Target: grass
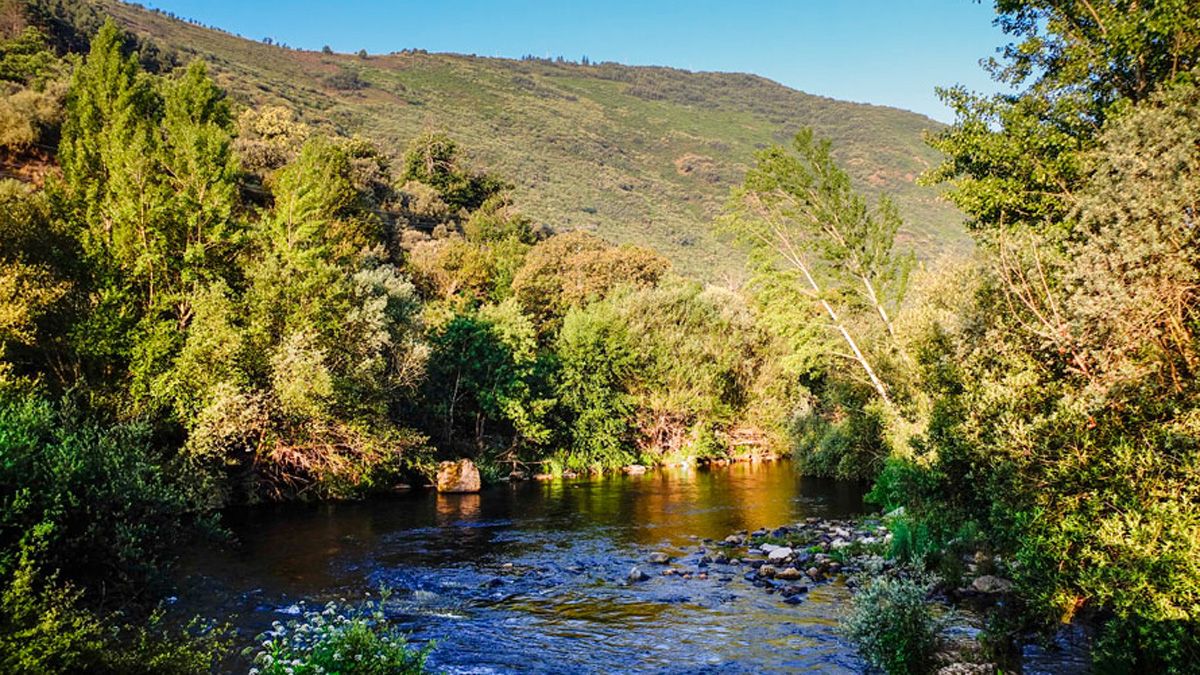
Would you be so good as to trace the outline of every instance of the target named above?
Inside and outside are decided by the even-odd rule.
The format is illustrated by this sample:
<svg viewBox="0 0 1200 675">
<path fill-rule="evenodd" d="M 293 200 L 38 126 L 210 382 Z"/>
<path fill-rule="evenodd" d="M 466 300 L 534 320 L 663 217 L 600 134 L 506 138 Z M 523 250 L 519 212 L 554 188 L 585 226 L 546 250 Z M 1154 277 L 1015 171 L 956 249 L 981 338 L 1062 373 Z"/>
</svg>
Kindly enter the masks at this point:
<svg viewBox="0 0 1200 675">
<path fill-rule="evenodd" d="M 559 229 L 588 229 L 616 241 L 649 245 L 669 256 L 680 271 L 708 278 L 739 277 L 743 256 L 729 254 L 729 243 L 713 232 L 712 220 L 760 147 L 785 140 L 803 125 L 834 141 L 837 154 L 862 189 L 871 194 L 891 192 L 907 219 L 901 239 L 926 260 L 970 247 L 959 212 L 939 199 L 936 191 L 914 185 L 915 177 L 939 158 L 923 141 L 923 134 L 941 127 L 932 119 L 897 109 L 844 102 L 799 92 L 754 75 L 693 72 L 666 68 L 525 61 L 412 51 L 370 57 L 292 50 L 187 23 L 131 5 L 105 0 L 100 5 L 126 28 L 176 52 L 182 62 L 198 56 L 211 63 L 220 84 L 245 104 L 288 104 L 309 122 L 368 137 L 396 156 L 413 136 L 430 129 L 447 131 L 471 151 L 475 162 L 514 181 L 519 205 L 536 220 Z M 333 76 L 350 70 L 366 87 L 338 89 Z"/>
</svg>

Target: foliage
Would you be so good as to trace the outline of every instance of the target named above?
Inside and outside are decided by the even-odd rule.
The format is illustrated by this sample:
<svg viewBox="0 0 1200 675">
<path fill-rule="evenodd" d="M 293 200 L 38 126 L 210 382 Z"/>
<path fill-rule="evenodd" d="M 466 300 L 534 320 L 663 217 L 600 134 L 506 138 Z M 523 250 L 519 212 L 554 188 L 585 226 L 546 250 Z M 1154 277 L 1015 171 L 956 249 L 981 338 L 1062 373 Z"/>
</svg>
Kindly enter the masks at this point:
<svg viewBox="0 0 1200 675">
<path fill-rule="evenodd" d="M 558 394 L 571 417 L 571 451 L 561 460 L 569 469 L 590 469 L 596 466 L 613 467 L 631 463 L 635 458 L 631 452 L 633 436 L 632 422 L 633 402 L 629 393 L 629 384 L 637 369 L 637 359 L 626 328 L 620 322 L 611 308 L 600 304 L 584 309 L 571 310 L 564 319 L 555 350 L 561 365 Z"/>
<path fill-rule="evenodd" d="M 614 246 L 595 236 L 581 231 L 575 231 L 552 236 L 531 249 L 512 281 L 512 289 L 523 310 L 532 317 L 542 334 L 556 330 L 561 324 L 562 319 L 570 309 L 604 297 L 613 290 L 624 285 L 646 287 L 655 285 L 670 266 L 666 260 L 650 250 L 631 246 Z"/>
<path fill-rule="evenodd" d="M 985 100 L 953 93 L 960 120 L 935 142 L 950 158 L 931 178 L 954 181 L 953 197 L 971 214 L 986 248 L 957 316 L 933 310 L 919 333 L 917 359 L 931 402 L 926 432 L 914 443 L 915 460 L 928 474 L 914 482 L 909 504 L 919 520 L 944 522 L 939 538 L 960 525 L 978 524 L 997 547 L 1015 559 L 1015 577 L 1035 621 L 1048 624 L 1082 615 L 1101 621 L 1103 637 L 1095 653 L 1098 669 L 1186 670 L 1193 664 L 1200 597 L 1200 515 L 1197 511 L 1197 400 L 1191 377 L 1197 361 L 1194 202 L 1200 170 L 1197 84 L 1197 9 L 1189 3 L 998 3 L 1001 25 L 1024 40 L 1008 49 L 999 77 L 1028 86 L 1017 94 Z"/>
<path fill-rule="evenodd" d="M 101 579 L 110 588 L 123 588 L 131 593 L 143 588 L 144 580 L 162 572 L 163 557 L 188 531 L 189 488 L 159 462 L 144 425 L 104 425 L 90 420 L 77 409 L 55 406 L 40 398 L 15 389 L 0 394 L 0 486 L 4 487 L 0 532 L 0 574 L 13 574 L 23 556 L 35 556 L 41 571 L 71 579 Z"/>
<path fill-rule="evenodd" d="M 551 433 L 545 418 L 554 402 L 549 396 L 546 365 L 539 357 L 532 325 L 516 308 L 512 302 L 486 307 L 477 314 L 456 316 L 431 337 L 432 348 L 429 397 L 435 400 L 432 411 L 442 422 L 442 439 L 453 446 L 460 425 L 465 425 L 477 451 L 485 449 L 488 424 L 498 424 L 504 436 L 512 439 L 512 445 L 539 444 L 549 440 Z"/>
<path fill-rule="evenodd" d="M 999 81 L 1025 88 L 1017 93 L 981 97 L 959 87 L 941 91 L 944 99 L 955 111 L 959 121 L 934 139 L 933 146 L 946 155 L 944 163 L 925 178 L 930 182 L 953 181 L 950 197 L 972 219 L 974 227 L 984 232 L 1026 226 L 1062 231 L 1070 229 L 1073 194 L 1088 177 L 1081 156 L 1095 147 L 1097 133 L 1109 118 L 1120 116 L 1127 106 L 1149 98 L 1158 86 L 1200 65 L 1200 39 L 1196 38 L 1200 11 L 1193 2 L 1128 3 L 1115 0 L 1056 3 L 1039 0 L 1001 0 L 996 3 L 998 25 L 1017 40 L 1003 48 L 1004 61 L 990 61 L 990 70 Z"/>
<path fill-rule="evenodd" d="M 100 425 L 69 405 L 56 406 L 23 389 L 9 386 L 0 395 L 0 656 L 0 670 L 16 672 L 38 671 L 137 672 L 191 672 L 208 669 L 225 649 L 223 633 L 195 625 L 195 631 L 177 632 L 163 623 L 161 615 L 153 614 L 147 624 L 130 623 L 120 614 L 103 613 L 87 605 L 85 592 L 103 592 L 126 603 L 142 599 L 160 585 L 174 549 L 191 533 L 196 518 L 187 512 L 193 499 L 192 487 L 156 456 L 144 425 Z M 127 607 L 136 617 L 137 605 Z"/>
<path fill-rule="evenodd" d="M 496 177 L 474 172 L 463 166 L 458 145 L 445 134 L 429 133 L 412 140 L 402 160 L 403 171 L 401 176 L 403 180 L 415 181 L 434 187 L 444 202 L 453 208 L 474 210 L 507 186 Z"/>
<path fill-rule="evenodd" d="M 842 629 L 867 661 L 890 675 L 931 672 L 934 654 L 939 643 L 938 636 L 945 621 L 926 600 L 931 585 L 925 580 L 902 577 L 880 576 L 869 580 L 855 594 L 849 611 L 842 621 Z"/>
<path fill-rule="evenodd" d="M 800 472 L 808 475 L 834 477 L 844 479 L 871 479 L 876 477 L 891 451 L 886 429 L 888 419 L 885 411 L 868 388 L 829 377 L 819 382 L 812 382 L 811 395 L 807 400 L 807 409 L 801 409 L 794 418 L 791 432 Z"/>
<path fill-rule="evenodd" d="M 369 600 L 360 607 L 343 606 L 330 602 L 321 610 L 307 610 L 300 619 L 290 621 L 285 625 L 277 621 L 271 629 L 257 638 L 261 645 L 252 658 L 255 665 L 250 672 L 261 675 L 294 675 L 328 673 L 343 673 L 349 675 L 418 675 L 426 672 L 425 663 L 430 647 L 416 650 L 408 646 L 403 633 L 390 625 L 383 609 L 390 595 L 384 590 L 378 603 Z"/>
</svg>

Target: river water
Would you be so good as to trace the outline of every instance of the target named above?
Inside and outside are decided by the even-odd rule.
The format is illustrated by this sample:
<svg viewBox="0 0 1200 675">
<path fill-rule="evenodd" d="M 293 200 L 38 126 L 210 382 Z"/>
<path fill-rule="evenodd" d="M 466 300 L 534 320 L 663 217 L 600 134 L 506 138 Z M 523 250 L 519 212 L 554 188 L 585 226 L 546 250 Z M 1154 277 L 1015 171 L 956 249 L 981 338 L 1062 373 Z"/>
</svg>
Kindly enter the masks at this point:
<svg viewBox="0 0 1200 675">
<path fill-rule="evenodd" d="M 248 638 L 297 611 L 299 601 L 317 605 L 332 599 L 354 600 L 382 584 L 395 590 L 393 612 L 417 644 L 436 641 L 430 664 L 438 671 L 453 673 L 590 673 L 647 672 L 670 673 L 862 672 L 863 664 L 835 630 L 849 593 L 839 582 L 815 586 L 801 605 L 788 605 L 748 583 L 734 566 L 707 567 L 708 579 L 661 576 L 662 567 L 646 564 L 647 555 L 658 550 L 673 555 L 675 570 L 696 572 L 702 538 L 794 522 L 808 516 L 843 517 L 863 512 L 861 484 L 799 477 L 787 462 L 737 464 L 719 469 L 669 469 L 641 475 L 499 485 L 475 495 L 440 495 L 427 491 L 357 503 L 257 507 L 227 512 L 224 523 L 234 534 L 235 543 L 202 548 L 187 557 L 181 605 L 210 616 L 237 615 L 234 624 Z M 649 581 L 630 585 L 625 579 L 634 564 L 653 575 Z"/>
</svg>

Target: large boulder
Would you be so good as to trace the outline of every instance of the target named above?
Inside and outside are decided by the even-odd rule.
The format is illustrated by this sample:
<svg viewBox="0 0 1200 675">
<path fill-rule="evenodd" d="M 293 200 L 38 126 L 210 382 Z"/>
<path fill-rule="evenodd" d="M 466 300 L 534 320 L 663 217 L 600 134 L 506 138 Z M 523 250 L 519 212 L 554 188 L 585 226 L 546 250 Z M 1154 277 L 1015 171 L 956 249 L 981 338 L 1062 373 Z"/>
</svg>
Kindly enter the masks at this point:
<svg viewBox="0 0 1200 675">
<path fill-rule="evenodd" d="M 472 460 L 464 458 L 457 461 L 445 461 L 438 464 L 436 487 L 439 492 L 452 493 L 467 493 L 478 492 L 481 487 L 481 481 L 478 469 Z"/>
</svg>

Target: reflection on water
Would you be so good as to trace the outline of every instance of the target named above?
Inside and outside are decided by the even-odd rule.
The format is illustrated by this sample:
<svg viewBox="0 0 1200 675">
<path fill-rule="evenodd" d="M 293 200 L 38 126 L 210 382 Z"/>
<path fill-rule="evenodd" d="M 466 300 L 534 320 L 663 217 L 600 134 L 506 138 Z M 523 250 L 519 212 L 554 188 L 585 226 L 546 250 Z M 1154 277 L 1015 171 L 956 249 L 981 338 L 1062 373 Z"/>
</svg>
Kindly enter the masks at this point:
<svg viewBox="0 0 1200 675">
<path fill-rule="evenodd" d="M 641 475 L 496 486 L 476 495 L 439 495 L 426 492 L 361 503 L 275 506 L 232 511 L 225 520 L 239 542 L 225 550 L 198 550 L 188 565 L 190 593 L 182 597 L 186 606 L 211 614 L 237 613 L 245 631 L 263 627 L 296 601 L 351 597 L 382 583 L 396 588 L 398 600 L 393 612 L 419 640 L 436 640 L 435 667 L 452 672 L 619 672 L 642 669 L 657 672 L 779 672 L 807 669 L 854 672 L 862 666 L 832 630 L 846 590 L 836 585 L 818 587 L 804 604 L 790 607 L 744 582 L 737 567 L 713 566 L 706 581 L 663 576 L 630 587 L 624 576 L 652 550 L 665 550 L 678 557 L 677 568 L 698 573 L 697 538 L 720 538 L 736 530 L 778 525 L 809 516 L 845 516 L 862 511 L 862 485 L 797 477 L 787 462 L 743 464 L 716 470 L 675 469 Z"/>
</svg>

